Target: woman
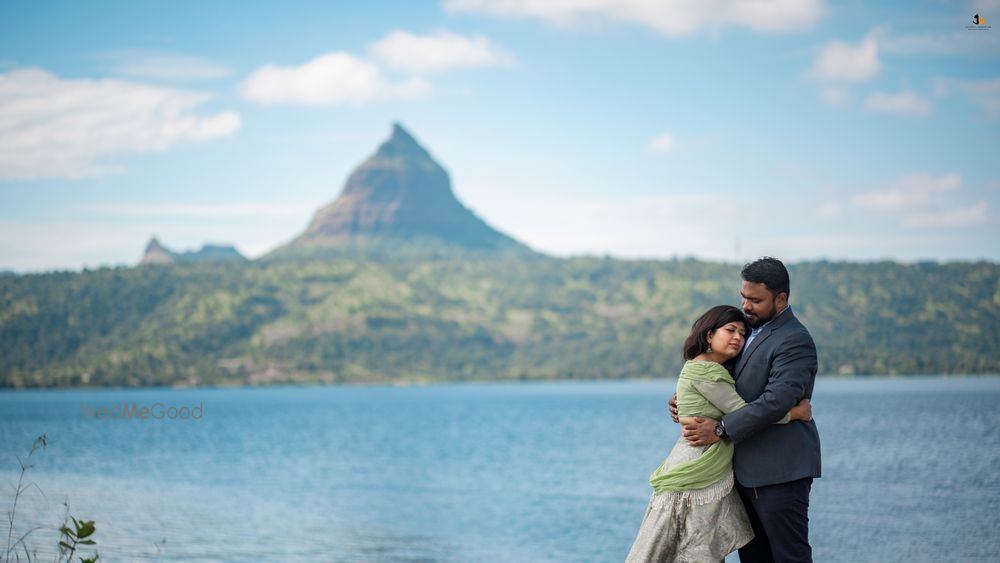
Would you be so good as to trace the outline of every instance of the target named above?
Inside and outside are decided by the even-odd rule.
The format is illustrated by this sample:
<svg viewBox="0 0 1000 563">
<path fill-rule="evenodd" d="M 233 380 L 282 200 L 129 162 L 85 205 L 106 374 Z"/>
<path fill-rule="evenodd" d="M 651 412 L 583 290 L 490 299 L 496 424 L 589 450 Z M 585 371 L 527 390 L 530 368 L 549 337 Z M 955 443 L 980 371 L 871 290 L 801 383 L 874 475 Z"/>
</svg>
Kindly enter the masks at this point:
<svg viewBox="0 0 1000 563">
<path fill-rule="evenodd" d="M 729 440 L 722 440 L 706 447 L 691 447 L 681 436 L 665 460 L 649 477 L 654 490 L 637 537 L 627 558 L 626 562 L 671 561 L 721 561 L 728 555 L 754 538 L 750 523 L 733 484 L 732 458 L 733 446 Z M 742 311 L 733 306 L 717 306 L 704 313 L 693 325 L 691 333 L 684 343 L 685 364 L 677 382 L 677 403 L 680 416 L 702 416 L 716 419 L 747 405 L 737 393 L 731 373 L 742 350 L 746 334 L 746 323 Z M 811 420 L 811 408 L 805 398 L 777 423 L 784 424 L 794 420 Z"/>
</svg>

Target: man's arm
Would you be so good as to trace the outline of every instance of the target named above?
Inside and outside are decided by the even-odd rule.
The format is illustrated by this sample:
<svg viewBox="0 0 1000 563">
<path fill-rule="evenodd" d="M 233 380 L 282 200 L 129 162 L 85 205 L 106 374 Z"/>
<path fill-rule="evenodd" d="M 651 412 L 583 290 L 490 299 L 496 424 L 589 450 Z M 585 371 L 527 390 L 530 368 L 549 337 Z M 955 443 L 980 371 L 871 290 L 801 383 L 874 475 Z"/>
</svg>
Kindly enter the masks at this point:
<svg viewBox="0 0 1000 563">
<path fill-rule="evenodd" d="M 735 443 L 739 443 L 780 420 L 795 405 L 806 396 L 806 390 L 813 381 L 817 367 L 817 359 L 815 346 L 810 336 L 805 331 L 794 333 L 775 353 L 764 392 L 756 399 L 745 407 L 724 416 L 722 420 L 727 434 Z"/>
<path fill-rule="evenodd" d="M 720 382 L 695 382 L 693 385 L 698 392 L 723 413 L 727 414 L 746 407 L 747 403 L 739 395 L 731 384 Z M 716 433 L 716 419 L 701 417 L 684 417 L 680 420 L 682 424 L 682 434 L 694 447 L 709 445 L 721 439 Z M 787 413 L 776 422 L 783 424 L 789 422 L 791 414 Z"/>
<path fill-rule="evenodd" d="M 723 413 L 728 413 L 746 406 L 745 401 L 740 397 L 732 385 L 724 382 L 694 382 L 693 386 L 701 395 Z M 682 435 L 693 447 L 709 445 L 721 439 L 715 432 L 716 420 L 704 417 L 686 417 L 680 419 L 682 426 Z M 676 411 L 672 409 L 672 415 Z"/>
</svg>

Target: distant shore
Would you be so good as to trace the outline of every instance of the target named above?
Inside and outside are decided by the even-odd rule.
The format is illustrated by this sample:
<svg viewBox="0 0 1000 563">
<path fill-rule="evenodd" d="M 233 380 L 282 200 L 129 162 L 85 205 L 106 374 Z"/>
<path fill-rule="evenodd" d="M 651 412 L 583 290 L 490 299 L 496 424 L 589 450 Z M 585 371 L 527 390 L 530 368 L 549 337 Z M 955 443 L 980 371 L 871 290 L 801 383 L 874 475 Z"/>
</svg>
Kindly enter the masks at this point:
<svg viewBox="0 0 1000 563">
<path fill-rule="evenodd" d="M 383 381 L 326 382 L 282 382 L 255 384 L 207 384 L 203 385 L 141 386 L 70 386 L 3 388 L 0 391 L 13 393 L 47 391 L 115 391 L 176 390 L 251 389 L 302 388 L 317 387 L 383 387 L 387 388 L 400 387 L 422 387 L 456 385 L 566 384 L 583 383 L 591 384 L 614 383 L 651 383 L 676 381 L 676 376 L 666 377 L 595 378 L 549 378 L 503 379 L 437 380 L 422 379 L 402 380 L 390 382 Z M 1000 374 L 916 374 L 906 375 L 894 374 L 862 375 L 817 375 L 817 381 L 911 380 L 970 379 L 999 379 Z"/>
</svg>

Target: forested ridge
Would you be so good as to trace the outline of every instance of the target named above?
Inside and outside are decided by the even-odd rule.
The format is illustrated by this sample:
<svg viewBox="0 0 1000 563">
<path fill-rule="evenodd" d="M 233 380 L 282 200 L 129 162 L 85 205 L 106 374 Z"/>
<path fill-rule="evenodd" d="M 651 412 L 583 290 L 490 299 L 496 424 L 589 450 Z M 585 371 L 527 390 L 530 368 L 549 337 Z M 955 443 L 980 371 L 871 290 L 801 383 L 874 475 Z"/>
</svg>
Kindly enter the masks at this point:
<svg viewBox="0 0 1000 563">
<path fill-rule="evenodd" d="M 598 258 L 559 259 L 541 256 L 479 256 L 470 254 L 453 257 L 339 258 L 161 265 L 24 275 L 0 274 L 0 387 L 262 384 L 294 382 L 403 382 L 512 379 L 674 377 L 681 365 L 680 348 L 693 320 L 709 306 L 721 303 L 738 304 L 739 266 L 693 260 L 639 261 Z M 819 349 L 820 374 L 957 374 L 1000 373 L 1000 265 L 986 262 L 936 264 L 806 262 L 790 265 L 793 309 L 811 331 Z"/>
</svg>

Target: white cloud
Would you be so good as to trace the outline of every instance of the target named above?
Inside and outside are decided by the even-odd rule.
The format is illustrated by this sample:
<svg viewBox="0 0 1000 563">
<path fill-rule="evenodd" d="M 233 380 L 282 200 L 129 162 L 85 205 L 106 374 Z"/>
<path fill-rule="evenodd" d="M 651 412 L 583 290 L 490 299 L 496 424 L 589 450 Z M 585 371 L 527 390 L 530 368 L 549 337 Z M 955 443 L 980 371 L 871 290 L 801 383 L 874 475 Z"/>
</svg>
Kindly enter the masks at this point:
<svg viewBox="0 0 1000 563">
<path fill-rule="evenodd" d="M 599 24 L 610 21 L 646 26 L 665 36 L 688 36 L 727 27 L 744 27 L 761 32 L 777 32 L 798 31 L 810 28 L 819 21 L 825 10 L 822 0 L 760 0 L 750 1 L 728 0 L 703 1 L 693 0 L 586 0 L 582 1 L 526 0 L 446 0 L 444 4 L 446 11 L 479 13 L 493 16 L 538 19 L 552 24 L 566 26 Z"/>
<path fill-rule="evenodd" d="M 317 57 L 297 67 L 285 67 L 268 64 L 257 69 L 241 84 L 240 89 L 245 97 L 254 101 L 270 104 L 279 103 L 297 103 L 315 105 L 361 104 L 386 95 L 391 90 L 391 86 L 376 65 L 346 53 L 334 52 Z"/>
<path fill-rule="evenodd" d="M 1000 0 L 966 0 L 971 12 L 983 14 L 985 18 L 986 13 L 991 12 L 1000 11 Z M 993 24 L 988 19 L 987 24 Z"/>
<path fill-rule="evenodd" d="M 108 159 L 121 153 L 138 153 L 164 150 L 178 143 L 213 139 L 233 134 L 240 126 L 239 114 L 224 112 L 204 117 L 189 113 L 211 97 L 202 93 L 158 87 L 117 80 L 61 79 L 43 69 L 27 68 L 0 74 L 0 179 L 27 179 L 49 177 L 78 177 L 105 174 L 115 169 Z"/>
<path fill-rule="evenodd" d="M 509 64 L 513 63 L 513 57 L 481 35 L 467 37 L 444 30 L 431 35 L 421 36 L 397 30 L 369 46 L 366 58 L 343 52 L 333 52 L 321 55 L 298 66 L 264 65 L 255 70 L 238 88 L 245 98 L 264 104 L 361 105 L 380 100 L 423 97 L 431 94 L 432 86 L 423 76 L 458 69 L 468 69 Z M 409 74 L 403 81 L 392 78 L 387 72 L 400 71 Z"/>
<path fill-rule="evenodd" d="M 933 93 L 935 97 L 942 98 L 947 97 L 957 92 L 962 93 L 985 110 L 987 115 L 994 118 L 1000 116 L 1000 78 L 996 78 L 981 80 L 964 80 L 952 78 L 938 77 L 933 82 Z"/>
<path fill-rule="evenodd" d="M 996 117 L 1000 116 L 1000 77 L 991 79 L 979 81 L 968 81 L 961 83 L 960 87 L 975 101 L 981 105 L 991 117 Z"/>
<path fill-rule="evenodd" d="M 960 174 L 954 173 L 935 176 L 924 173 L 904 176 L 883 188 L 856 195 L 851 201 L 856 207 L 878 211 L 882 220 L 890 220 L 908 228 L 964 227 L 987 224 L 988 203 L 983 201 L 964 207 L 954 207 L 953 203 L 963 186 L 963 179 Z"/>
<path fill-rule="evenodd" d="M 913 92 L 905 91 L 897 94 L 889 94 L 881 92 L 872 93 L 865 101 L 865 108 L 874 111 L 896 115 L 921 117 L 929 115 L 933 107 L 929 100 Z"/>
<path fill-rule="evenodd" d="M 800 231 L 793 236 L 781 235 L 757 235 L 750 241 L 754 247 L 743 254 L 748 259 L 763 255 L 774 255 L 792 260 L 813 260 L 820 258 L 831 260 L 892 260 L 903 261 L 937 259 L 950 259 L 973 260 L 996 255 L 993 251 L 980 245 L 962 244 L 966 239 L 955 234 L 938 231 L 923 232 L 918 230 L 906 230 L 895 228 L 890 232 L 882 232 L 867 226 L 853 224 L 850 230 L 839 229 L 831 232 L 812 232 Z"/>
<path fill-rule="evenodd" d="M 1000 37 L 990 33 L 973 33 L 963 30 L 947 34 L 929 35 L 885 36 L 880 42 L 880 47 L 886 52 L 895 54 L 912 55 L 995 55 L 1000 47 Z"/>
<path fill-rule="evenodd" d="M 845 107 L 851 104 L 853 100 L 853 94 L 850 88 L 841 86 L 828 86 L 820 88 L 819 93 L 820 99 L 826 104 L 835 107 Z"/>
<path fill-rule="evenodd" d="M 677 146 L 677 141 L 673 135 L 669 133 L 664 133 L 651 139 L 649 143 L 649 149 L 654 152 L 665 153 L 675 150 Z"/>
<path fill-rule="evenodd" d="M 728 244 L 717 244 L 723 241 L 735 242 L 745 235 L 743 215 L 738 199 L 711 194 L 589 198 L 555 196 L 551 187 L 528 188 L 522 185 L 524 197 L 510 198 L 508 189 L 485 192 L 470 203 L 474 210 L 489 210 L 481 214 L 489 223 L 540 251 L 562 256 L 586 254 L 608 254 L 625 257 L 642 257 L 697 256 L 721 260 L 732 260 L 734 247 Z M 705 210 L 711 210 L 713 221 L 704 221 Z"/>
<path fill-rule="evenodd" d="M 370 45 L 367 59 L 344 52 L 332 52 L 317 57 L 299 66 L 265 65 L 255 70 L 238 88 L 245 98 L 265 104 L 284 103 L 314 105 L 360 105 L 378 100 L 421 97 L 429 94 L 433 86 L 422 76 L 457 69 L 468 69 L 511 64 L 514 58 L 482 36 L 468 37 L 442 30 L 432 35 L 420 36 L 398 30 Z M 410 77 L 401 81 L 393 80 L 386 74 L 386 70 L 407 72 Z"/>
<path fill-rule="evenodd" d="M 859 82 L 867 80 L 877 75 L 881 69 L 881 63 L 878 57 L 879 47 L 877 32 L 872 32 L 859 43 L 854 44 L 838 41 L 833 41 L 824 46 L 817 57 L 807 75 L 815 79 Z"/>
<path fill-rule="evenodd" d="M 933 80 L 932 85 L 932 93 L 935 98 L 942 98 L 951 95 L 955 81 L 953 79 L 943 78 L 940 77 Z"/>
<path fill-rule="evenodd" d="M 188 218 L 242 218 L 246 217 L 271 218 L 296 217 L 306 221 L 318 206 L 317 202 L 280 202 L 200 204 L 161 203 L 155 204 L 89 204 L 82 207 L 88 213 L 99 213 L 136 218 L 163 217 Z"/>
<path fill-rule="evenodd" d="M 446 31 L 440 31 L 432 35 L 420 36 L 403 31 L 397 30 L 369 47 L 369 56 L 389 69 L 403 71 L 415 74 L 428 74 L 457 69 L 468 69 L 507 65 L 513 63 L 513 57 L 481 35 L 468 37 Z"/>
<path fill-rule="evenodd" d="M 88 265 L 110 264 L 106 257 L 111 254 L 121 257 L 114 261 L 119 264 L 138 262 L 142 255 L 143 245 L 149 238 L 148 229 L 139 226 L 97 225 L 93 223 L 62 221 L 48 223 L 0 219 L 0 269 L 12 269 L 16 271 L 32 271 L 66 269 L 78 269 Z"/>
<path fill-rule="evenodd" d="M 184 82 L 222 78 L 233 74 L 233 70 L 221 64 L 199 57 L 188 55 L 140 50 L 123 50 L 106 53 L 98 57 L 110 63 L 110 71 L 115 74 L 141 79 L 174 82 Z"/>
<path fill-rule="evenodd" d="M 160 242 L 172 250 L 179 251 L 198 249 L 207 243 L 234 245 L 245 257 L 255 258 L 289 240 L 299 233 L 308 217 L 272 217 L 268 220 L 259 220 L 262 216 L 242 217 L 210 216 L 200 217 L 152 217 L 142 220 L 113 221 L 94 218 L 45 221 L 34 220 L 0 219 L 0 270 L 31 271 L 137 264 L 142 256 L 145 246 L 152 236 L 157 236 Z"/>
<path fill-rule="evenodd" d="M 510 198 L 499 188 L 496 194 L 478 196 L 472 208 L 489 211 L 483 214 L 487 221 L 538 250 L 559 256 L 607 254 L 627 258 L 660 258 L 694 256 L 705 259 L 742 263 L 760 255 L 773 255 L 790 259 L 902 259 L 995 257 L 996 251 L 980 241 L 982 237 L 945 239 L 942 232 L 901 229 L 895 224 L 887 224 L 884 214 L 866 218 L 835 200 L 816 204 L 809 200 L 786 202 L 784 222 L 749 222 L 740 199 L 726 194 L 692 194 L 681 186 L 676 189 L 691 195 L 673 195 L 582 199 L 576 196 L 554 197 L 552 187 L 523 187 L 524 197 Z M 989 226 L 977 207 L 972 211 L 944 212 L 935 226 L 944 226 L 947 221 L 962 226 L 961 216 Z M 711 213 L 713 221 L 703 221 L 707 212 Z M 910 211 L 920 213 L 930 211 L 925 208 Z M 911 222 L 927 221 L 916 216 Z M 936 179 L 945 184 L 951 180 Z M 901 218 L 893 215 L 893 223 Z"/>
<path fill-rule="evenodd" d="M 838 201 L 830 200 L 821 203 L 816 209 L 816 214 L 821 217 L 830 219 L 840 217 L 842 213 L 842 204 Z"/>
<path fill-rule="evenodd" d="M 930 212 L 910 214 L 903 217 L 902 222 L 903 226 L 912 228 L 925 227 L 959 227 L 987 223 L 988 204 L 984 201 L 967 207 L 943 211 Z"/>
<path fill-rule="evenodd" d="M 954 173 L 938 176 L 922 173 L 902 177 L 884 188 L 860 194 L 853 198 L 851 202 L 860 207 L 881 210 L 893 210 L 918 207 L 925 207 L 930 204 L 937 195 L 957 191 L 962 187 L 963 179 L 960 174 Z"/>
</svg>

